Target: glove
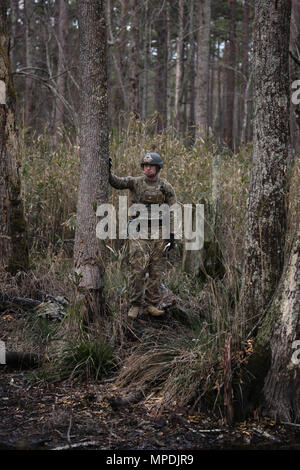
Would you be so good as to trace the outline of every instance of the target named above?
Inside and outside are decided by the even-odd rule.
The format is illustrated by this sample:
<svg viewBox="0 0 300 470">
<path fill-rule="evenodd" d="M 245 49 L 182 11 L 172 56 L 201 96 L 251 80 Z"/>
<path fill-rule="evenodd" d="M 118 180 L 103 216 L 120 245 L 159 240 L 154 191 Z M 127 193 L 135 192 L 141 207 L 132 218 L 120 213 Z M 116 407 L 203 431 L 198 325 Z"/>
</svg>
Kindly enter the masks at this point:
<svg viewBox="0 0 300 470">
<path fill-rule="evenodd" d="M 109 156 L 109 171 L 111 171 L 112 165 L 112 160 Z"/>
<path fill-rule="evenodd" d="M 171 250 L 174 247 L 175 243 L 174 237 L 174 233 L 170 233 L 170 238 L 165 248 L 165 249 L 167 252 Z"/>
</svg>

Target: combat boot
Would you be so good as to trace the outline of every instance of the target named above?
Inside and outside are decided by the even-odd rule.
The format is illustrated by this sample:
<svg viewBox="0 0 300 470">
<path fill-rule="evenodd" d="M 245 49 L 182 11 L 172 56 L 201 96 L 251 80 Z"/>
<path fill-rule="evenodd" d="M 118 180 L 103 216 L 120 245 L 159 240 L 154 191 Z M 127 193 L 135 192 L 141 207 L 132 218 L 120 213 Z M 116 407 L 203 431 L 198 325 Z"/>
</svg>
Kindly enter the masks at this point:
<svg viewBox="0 0 300 470">
<path fill-rule="evenodd" d="M 152 305 L 150 305 L 145 308 L 143 313 L 146 314 L 148 314 L 154 316 L 160 316 L 164 314 L 164 310 L 161 310 L 157 308 Z"/>
<path fill-rule="evenodd" d="M 128 317 L 133 318 L 137 318 L 138 315 L 140 311 L 140 306 L 138 305 L 132 305 L 128 313 Z"/>
</svg>

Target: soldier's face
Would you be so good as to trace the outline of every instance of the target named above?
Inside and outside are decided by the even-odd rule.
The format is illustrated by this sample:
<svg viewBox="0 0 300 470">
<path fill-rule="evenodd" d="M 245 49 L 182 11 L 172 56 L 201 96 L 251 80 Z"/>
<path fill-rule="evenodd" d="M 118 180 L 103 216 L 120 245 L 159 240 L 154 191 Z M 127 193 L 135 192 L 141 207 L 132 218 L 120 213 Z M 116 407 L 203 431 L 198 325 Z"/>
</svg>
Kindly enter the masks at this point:
<svg viewBox="0 0 300 470">
<path fill-rule="evenodd" d="M 151 165 L 145 164 L 143 168 L 144 173 L 148 178 L 152 178 L 155 177 L 157 172 L 156 167 L 155 165 Z"/>
</svg>

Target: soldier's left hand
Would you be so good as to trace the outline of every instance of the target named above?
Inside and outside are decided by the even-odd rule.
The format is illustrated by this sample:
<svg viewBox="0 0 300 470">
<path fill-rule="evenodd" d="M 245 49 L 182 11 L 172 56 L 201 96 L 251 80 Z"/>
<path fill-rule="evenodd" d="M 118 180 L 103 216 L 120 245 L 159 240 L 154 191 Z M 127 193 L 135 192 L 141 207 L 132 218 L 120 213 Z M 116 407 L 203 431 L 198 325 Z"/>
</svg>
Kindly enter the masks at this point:
<svg viewBox="0 0 300 470">
<path fill-rule="evenodd" d="M 175 242 L 174 238 L 174 234 L 172 233 L 170 233 L 170 238 L 166 246 L 166 251 L 170 251 L 173 247 L 174 249 Z"/>
</svg>

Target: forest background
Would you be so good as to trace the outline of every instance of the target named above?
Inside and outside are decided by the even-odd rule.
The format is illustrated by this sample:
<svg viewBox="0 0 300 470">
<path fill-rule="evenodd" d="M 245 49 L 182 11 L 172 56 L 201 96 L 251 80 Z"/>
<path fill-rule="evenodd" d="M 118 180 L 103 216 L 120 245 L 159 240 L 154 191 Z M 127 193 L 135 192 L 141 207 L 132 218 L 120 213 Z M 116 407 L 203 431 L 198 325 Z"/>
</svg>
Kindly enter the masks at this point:
<svg viewBox="0 0 300 470">
<path fill-rule="evenodd" d="M 126 321 L 128 279 L 126 246 L 117 241 L 106 244 L 104 290 L 107 308 L 99 327 L 86 331 L 82 327 L 82 307 L 78 301 L 79 281 L 72 273 L 75 237 L 80 161 L 81 100 L 86 84 L 82 80 L 78 11 L 78 2 L 62 0 L 11 0 L 6 11 L 9 29 L 11 71 L 15 120 L 17 124 L 16 153 L 26 225 L 28 257 L 22 268 L 14 263 L 1 273 L 1 291 L 11 296 L 38 298 L 41 292 L 67 297 L 69 314 L 59 326 L 48 323 L 38 342 L 26 339 L 27 350 L 47 352 L 54 360 L 35 375 L 40 380 L 57 380 L 75 373 L 100 376 L 113 370 L 123 387 L 131 383 L 144 390 L 155 387 L 163 391 L 161 406 L 184 405 L 193 401 L 226 410 L 228 421 L 232 420 L 232 400 L 240 400 L 237 394 L 232 396 L 232 387 L 237 387 L 246 379 L 237 373 L 253 352 L 253 328 L 245 334 L 245 317 L 239 314 L 250 180 L 253 161 L 255 75 L 254 30 L 255 2 L 250 0 L 189 0 L 168 1 L 106 0 L 105 9 L 107 44 L 107 70 L 109 153 L 113 160 L 115 172 L 120 175 L 139 175 L 141 156 L 148 151 L 157 151 L 162 155 L 165 166 L 163 175 L 174 187 L 180 203 L 205 203 L 207 222 L 205 247 L 197 256 L 188 256 L 180 242 L 168 260 L 164 281 L 169 290 L 181 300 L 181 309 L 168 315 L 166 322 L 144 330 L 149 336 L 137 345 L 128 340 L 129 327 Z M 287 162 L 293 162 L 289 201 L 287 246 L 292 246 L 299 218 L 299 105 L 292 102 L 288 115 L 290 143 Z M 292 85 L 299 77 L 300 3 L 293 0 L 291 4 L 288 46 L 284 52 L 288 57 L 290 100 L 294 92 Z M 12 348 L 24 348 L 24 340 L 16 334 Z M 30 317 L 26 330 L 35 329 L 37 319 Z M 108 197 L 114 202 L 119 194 L 109 189 Z M 300 417 L 294 409 L 289 421 Z M 232 379 L 231 367 L 234 363 L 236 368 Z"/>
</svg>

